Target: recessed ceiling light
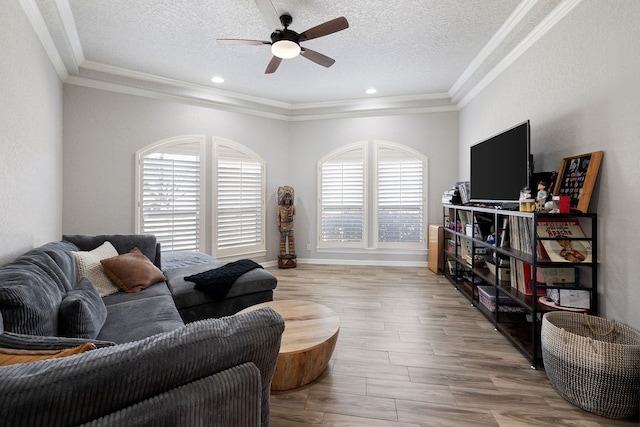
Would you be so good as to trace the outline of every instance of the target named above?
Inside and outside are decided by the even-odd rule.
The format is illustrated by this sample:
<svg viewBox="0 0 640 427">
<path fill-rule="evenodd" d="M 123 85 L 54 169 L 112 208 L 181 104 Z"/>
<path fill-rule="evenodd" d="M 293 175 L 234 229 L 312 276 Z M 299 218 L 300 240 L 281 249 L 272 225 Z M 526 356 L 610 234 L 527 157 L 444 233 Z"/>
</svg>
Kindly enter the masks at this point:
<svg viewBox="0 0 640 427">
<path fill-rule="evenodd" d="M 374 94 L 378 91 L 374 88 L 370 88 L 366 90 L 366 94 Z"/>
<path fill-rule="evenodd" d="M 214 83 L 223 83 L 225 79 L 220 76 L 215 76 L 211 78 L 211 81 Z"/>
</svg>

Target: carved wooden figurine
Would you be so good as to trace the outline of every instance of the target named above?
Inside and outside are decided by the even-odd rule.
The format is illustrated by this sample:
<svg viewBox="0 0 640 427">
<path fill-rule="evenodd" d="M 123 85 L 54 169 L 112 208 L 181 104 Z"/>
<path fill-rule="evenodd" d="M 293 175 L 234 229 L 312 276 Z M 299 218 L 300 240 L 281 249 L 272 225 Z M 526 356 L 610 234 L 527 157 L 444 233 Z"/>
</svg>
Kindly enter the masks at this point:
<svg viewBox="0 0 640 427">
<path fill-rule="evenodd" d="M 280 251 L 277 265 L 281 268 L 292 268 L 296 267 L 297 261 L 295 250 L 295 244 L 293 226 L 295 217 L 294 194 L 294 189 L 289 186 L 283 186 L 278 188 L 277 198 L 278 197 L 277 223 L 280 234 Z"/>
</svg>

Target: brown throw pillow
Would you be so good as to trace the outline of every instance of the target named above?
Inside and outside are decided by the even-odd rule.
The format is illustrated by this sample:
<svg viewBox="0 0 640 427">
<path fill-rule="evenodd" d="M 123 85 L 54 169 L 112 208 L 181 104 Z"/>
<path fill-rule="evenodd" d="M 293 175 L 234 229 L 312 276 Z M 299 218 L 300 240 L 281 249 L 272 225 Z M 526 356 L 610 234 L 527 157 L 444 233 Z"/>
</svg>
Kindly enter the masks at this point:
<svg viewBox="0 0 640 427">
<path fill-rule="evenodd" d="M 160 269 L 159 269 L 135 246 L 129 253 L 101 260 L 102 265 L 107 274 L 116 285 L 125 292 L 138 292 L 158 282 L 165 280 L 165 277 Z"/>
<path fill-rule="evenodd" d="M 0 366 L 7 366 L 15 364 L 34 362 L 44 360 L 64 357 L 85 352 L 96 348 L 95 344 L 89 342 L 72 348 L 61 350 L 25 350 L 0 348 Z"/>
</svg>

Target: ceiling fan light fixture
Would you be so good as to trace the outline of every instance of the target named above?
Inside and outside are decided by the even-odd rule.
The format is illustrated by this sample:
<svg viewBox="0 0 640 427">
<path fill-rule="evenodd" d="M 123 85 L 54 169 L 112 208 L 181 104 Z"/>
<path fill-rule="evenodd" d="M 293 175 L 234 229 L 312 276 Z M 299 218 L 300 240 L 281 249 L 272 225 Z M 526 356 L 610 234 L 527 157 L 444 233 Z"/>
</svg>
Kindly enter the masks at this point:
<svg viewBox="0 0 640 427">
<path fill-rule="evenodd" d="M 271 49 L 273 55 L 280 58 L 284 59 L 288 59 L 293 58 L 299 55 L 301 51 L 301 48 L 299 44 L 293 41 L 287 40 L 280 40 L 273 43 Z"/>
</svg>

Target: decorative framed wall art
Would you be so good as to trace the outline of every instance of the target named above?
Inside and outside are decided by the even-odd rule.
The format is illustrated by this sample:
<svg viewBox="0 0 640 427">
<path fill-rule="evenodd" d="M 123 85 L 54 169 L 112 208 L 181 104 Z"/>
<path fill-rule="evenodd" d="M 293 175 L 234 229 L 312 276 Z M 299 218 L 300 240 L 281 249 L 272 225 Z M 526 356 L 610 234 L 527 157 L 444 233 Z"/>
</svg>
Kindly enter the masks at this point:
<svg viewBox="0 0 640 427">
<path fill-rule="evenodd" d="M 591 197 L 603 156 L 603 151 L 597 151 L 595 152 L 587 153 L 576 156 L 564 158 L 561 165 L 553 194 L 559 196 L 568 196 L 570 199 L 570 208 L 578 212 L 587 213 Z"/>
</svg>

